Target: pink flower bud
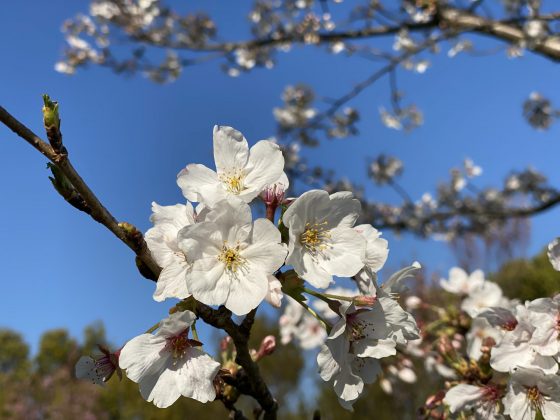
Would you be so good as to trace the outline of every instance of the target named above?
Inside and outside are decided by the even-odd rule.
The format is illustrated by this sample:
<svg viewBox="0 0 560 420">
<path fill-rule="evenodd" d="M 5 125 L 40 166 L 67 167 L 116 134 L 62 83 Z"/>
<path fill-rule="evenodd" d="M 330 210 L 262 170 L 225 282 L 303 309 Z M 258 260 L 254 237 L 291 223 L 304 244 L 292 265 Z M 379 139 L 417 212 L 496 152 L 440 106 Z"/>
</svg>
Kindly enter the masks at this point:
<svg viewBox="0 0 560 420">
<path fill-rule="evenodd" d="M 285 190 L 282 184 L 274 184 L 274 185 L 267 187 L 260 195 L 261 198 L 267 206 L 272 206 L 275 208 L 279 206 L 283 202 L 285 195 Z"/>
<path fill-rule="evenodd" d="M 220 342 L 220 349 L 223 353 L 224 352 L 228 350 L 228 348 L 232 342 L 232 340 L 230 336 L 225 336 Z"/>
<path fill-rule="evenodd" d="M 267 335 L 262 341 L 259 349 L 257 355 L 256 359 L 258 360 L 273 353 L 276 347 L 276 340 L 274 336 L 270 335 Z"/>
</svg>

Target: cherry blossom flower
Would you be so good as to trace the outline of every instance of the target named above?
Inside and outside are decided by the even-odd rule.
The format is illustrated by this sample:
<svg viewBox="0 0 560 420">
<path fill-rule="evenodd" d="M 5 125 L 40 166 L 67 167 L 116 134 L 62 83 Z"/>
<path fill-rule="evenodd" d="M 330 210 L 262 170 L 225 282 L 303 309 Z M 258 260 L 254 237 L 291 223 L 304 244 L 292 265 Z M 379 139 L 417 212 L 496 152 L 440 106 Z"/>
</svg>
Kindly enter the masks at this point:
<svg viewBox="0 0 560 420">
<path fill-rule="evenodd" d="M 351 192 L 340 192 L 330 195 L 326 191 L 318 190 L 312 190 L 305 193 L 293 202 L 283 216 L 283 223 L 289 230 L 289 252 L 286 263 L 292 265 L 297 273 L 314 287 L 325 288 L 333 281 L 333 275 L 347 277 L 355 275 L 364 265 L 363 261 L 365 257 L 366 240 L 352 228 L 358 217 L 360 209 L 360 202 L 353 198 Z"/>
<path fill-rule="evenodd" d="M 216 172 L 200 164 L 190 164 L 178 174 L 177 182 L 186 198 L 194 202 L 201 202 L 211 207 L 220 201 L 230 197 L 238 197 L 246 203 L 250 202 L 268 186 L 276 182 L 283 172 L 284 160 L 279 146 L 273 142 L 266 140 L 259 141 L 249 150 L 247 141 L 240 132 L 230 127 L 215 126 L 213 138 Z"/>
<path fill-rule="evenodd" d="M 111 352 L 103 346 L 99 345 L 98 347 L 102 354 L 102 355 L 94 357 L 90 356 L 82 356 L 75 365 L 75 374 L 78 379 L 82 379 L 90 381 L 94 384 L 104 386 L 105 384 L 113 375 L 116 372 L 120 379 L 122 379 L 122 374 L 119 365 L 119 357 L 120 351 Z"/>
<path fill-rule="evenodd" d="M 140 393 L 144 399 L 160 408 L 165 408 L 172 404 L 181 396 L 192 398 L 204 403 L 213 400 L 216 396 L 213 381 L 221 365 L 200 349 L 201 343 L 188 338 L 189 329 L 196 319 L 195 314 L 189 311 L 174 313 L 160 322 L 159 328 L 155 334 L 143 334 L 132 339 L 123 348 L 120 353 L 119 362 L 120 367 L 125 370 L 128 378 L 135 382 L 139 383 Z"/>
<path fill-rule="evenodd" d="M 506 330 L 500 342 L 492 348 L 490 363 L 493 369 L 500 372 L 508 372 L 516 366 L 535 368 L 539 368 L 548 373 L 556 373 L 558 370 L 558 364 L 554 358 L 549 355 L 549 350 L 548 343 L 543 343 L 540 337 L 533 338 L 537 326 L 542 320 L 542 315 L 529 310 L 523 305 L 516 305 L 514 314 L 517 324 L 510 321 L 504 325 L 509 326 L 510 330 Z M 502 311 L 500 318 L 505 319 L 509 318 Z M 492 325 L 492 318 L 487 316 L 486 318 Z"/>
<path fill-rule="evenodd" d="M 144 234 L 146 242 L 154 259 L 162 269 L 153 296 L 156 301 L 162 301 L 168 298 L 184 299 L 190 296 L 186 283 L 186 275 L 192 266 L 192 262 L 178 246 L 177 236 L 179 231 L 186 226 L 193 224 L 200 219 L 190 203 L 185 205 L 179 204 L 172 206 L 161 206 L 153 201 L 152 206 L 153 213 L 150 219 L 155 225 Z"/>
<path fill-rule="evenodd" d="M 498 284 L 490 281 L 485 281 L 470 290 L 469 291 L 469 295 L 461 302 L 461 309 L 466 312 L 472 317 L 475 317 L 483 310 L 490 307 L 503 306 L 507 304 L 507 299 L 503 297 L 502 291 Z"/>
<path fill-rule="evenodd" d="M 327 336 L 325 329 L 318 320 L 305 311 L 303 307 L 298 304 L 294 299 L 288 298 L 284 313 L 279 319 L 281 342 L 285 345 L 289 343 L 295 338 L 298 342 L 301 348 L 305 350 L 309 350 L 321 346 L 324 342 Z"/>
<path fill-rule="evenodd" d="M 341 406 L 350 411 L 353 411 L 352 404 L 356 401 L 363 391 L 364 385 L 374 383 L 381 372 L 381 366 L 378 360 L 374 358 L 361 358 L 349 353 L 346 354 L 346 361 L 342 366 L 338 365 L 335 360 L 329 352 L 327 346 L 323 346 L 317 358 L 322 379 L 333 384 L 334 389 L 339 399 Z"/>
<path fill-rule="evenodd" d="M 466 335 L 467 346 L 466 351 L 470 359 L 477 360 L 482 356 L 481 347 L 485 339 L 489 337 L 493 338 L 495 342 L 499 342 L 505 332 L 491 325 L 485 318 L 477 317 L 472 320 L 470 331 Z"/>
<path fill-rule="evenodd" d="M 469 276 L 462 268 L 454 267 L 449 270 L 449 279 L 440 279 L 440 286 L 445 290 L 453 294 L 466 295 L 476 288 L 483 284 L 485 281 L 484 273 L 480 270 L 475 270 Z"/>
<path fill-rule="evenodd" d="M 490 419 L 497 419 L 501 418 L 499 401 L 501 396 L 500 390 L 494 385 L 478 386 L 466 384 L 458 384 L 449 389 L 446 394 L 443 402 L 449 406 L 450 412 L 454 414 L 466 411 L 473 414 L 475 419 L 483 420 Z"/>
<path fill-rule="evenodd" d="M 286 257 L 286 245 L 281 243 L 280 231 L 268 219 L 257 219 L 253 224 L 250 206 L 240 200 L 229 199 L 218 203 L 212 211 L 208 213 L 204 222 L 188 226 L 179 232 L 179 248 L 194 259 L 192 269 L 187 276 L 187 288 L 197 300 L 209 305 L 224 305 L 237 315 L 243 315 L 258 306 L 269 292 L 269 276 L 281 267 Z"/>
<path fill-rule="evenodd" d="M 362 391 L 365 383 L 372 383 L 380 372 L 380 366 L 376 359 L 382 358 L 396 354 L 396 342 L 389 337 L 390 331 L 387 327 L 385 316 L 381 305 L 375 305 L 370 309 L 357 309 L 352 303 L 342 303 L 340 307 L 341 318 L 333 327 L 317 358 L 321 379 L 333 383 L 334 389 L 345 408 L 351 408 L 352 403 L 358 398 Z"/>
<path fill-rule="evenodd" d="M 556 356 L 560 354 L 560 294 L 552 298 L 542 298 L 534 300 L 527 304 L 527 308 L 532 311 L 535 329 L 531 338 L 531 343 L 539 345 L 539 353 L 545 356 Z"/>
<path fill-rule="evenodd" d="M 538 369 L 518 367 L 511 374 L 508 386 L 508 391 L 503 400 L 504 408 L 504 413 L 510 416 L 514 420 L 533 420 L 539 411 L 545 420 L 555 420 L 560 418 L 560 376 L 547 374 Z"/>
</svg>

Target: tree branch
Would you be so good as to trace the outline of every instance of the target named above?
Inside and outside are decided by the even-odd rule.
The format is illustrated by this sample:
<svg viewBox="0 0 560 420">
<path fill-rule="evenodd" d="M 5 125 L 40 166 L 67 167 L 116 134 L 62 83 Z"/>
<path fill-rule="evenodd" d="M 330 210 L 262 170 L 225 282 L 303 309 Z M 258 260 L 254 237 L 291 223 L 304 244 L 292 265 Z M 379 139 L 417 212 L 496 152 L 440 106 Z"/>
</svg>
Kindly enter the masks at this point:
<svg viewBox="0 0 560 420">
<path fill-rule="evenodd" d="M 81 196 L 91 210 L 91 216 L 93 219 L 107 227 L 110 231 L 135 252 L 139 259 L 157 276 L 161 270 L 152 258 L 147 248 L 147 246 L 143 238 L 132 238 L 118 225 L 118 221 L 112 216 L 81 177 L 70 162 L 67 154 L 55 152 L 53 148 L 15 118 L 6 110 L 0 106 L 0 121 L 46 157 L 61 170 Z"/>
<path fill-rule="evenodd" d="M 525 35 L 519 24 L 525 18 L 518 18 L 499 20 L 490 19 L 459 8 L 441 7 L 431 20 L 424 22 L 403 22 L 394 25 L 376 26 L 368 26 L 361 29 L 342 31 L 332 31 L 317 34 L 317 44 L 321 44 L 342 41 L 366 39 L 393 35 L 403 30 L 414 32 L 429 29 L 438 28 L 443 31 L 449 29 L 486 35 L 510 43 L 517 44 L 525 40 Z M 130 35 L 133 41 L 145 43 L 155 47 L 160 47 L 197 52 L 220 52 L 227 53 L 242 49 L 256 49 L 264 47 L 273 47 L 289 43 L 306 43 L 301 34 L 288 33 L 276 37 L 262 38 L 252 40 L 228 42 L 198 46 L 190 46 L 178 43 L 166 43 L 154 44 L 146 34 L 137 34 Z M 560 36 L 550 36 L 535 45 L 533 51 L 554 61 L 560 61 Z M 553 13 L 539 16 L 538 20 L 549 21 L 560 20 L 560 13 Z"/>
<path fill-rule="evenodd" d="M 459 9 L 449 8 L 445 8 L 440 11 L 441 24 L 464 31 L 472 32 L 500 39 L 509 43 L 518 44 L 525 40 L 526 36 L 521 27 L 514 24 L 520 20 L 497 21 L 485 18 Z M 560 61 L 560 36 L 549 36 L 538 42 L 531 50 L 541 55 L 554 61 Z M 550 16 L 538 17 L 542 20 L 554 20 L 560 18 L 557 13 Z"/>
<path fill-rule="evenodd" d="M 529 207 L 522 207 L 508 208 L 501 210 L 495 210 L 485 209 L 483 210 L 471 208 L 467 206 L 463 206 L 459 208 L 447 211 L 436 211 L 424 217 L 413 220 L 416 227 L 420 227 L 426 224 L 436 221 L 444 222 L 457 217 L 485 217 L 492 220 L 500 220 L 531 217 L 544 212 L 557 205 L 560 204 L 560 194 L 556 194 L 549 199 L 537 205 Z M 375 224 L 376 228 L 381 229 L 410 230 L 410 228 L 406 220 L 398 220 L 394 221 L 389 221 Z"/>
<path fill-rule="evenodd" d="M 249 337 L 252 324 L 256 312 L 256 308 L 248 314 L 241 325 L 237 325 L 231 318 L 231 312 L 222 305 L 217 311 L 197 301 L 196 308 L 196 312 L 207 324 L 223 330 L 232 338 L 236 348 L 236 363 L 243 367 L 242 378 L 246 377 L 247 380 L 241 380 L 241 384 L 237 383 L 238 389 L 256 399 L 264 411 L 264 419 L 271 420 L 276 418 L 278 406 L 262 377 L 258 365 L 253 360 L 250 355 L 248 344 Z M 242 386 L 244 382 L 248 385 Z"/>
</svg>

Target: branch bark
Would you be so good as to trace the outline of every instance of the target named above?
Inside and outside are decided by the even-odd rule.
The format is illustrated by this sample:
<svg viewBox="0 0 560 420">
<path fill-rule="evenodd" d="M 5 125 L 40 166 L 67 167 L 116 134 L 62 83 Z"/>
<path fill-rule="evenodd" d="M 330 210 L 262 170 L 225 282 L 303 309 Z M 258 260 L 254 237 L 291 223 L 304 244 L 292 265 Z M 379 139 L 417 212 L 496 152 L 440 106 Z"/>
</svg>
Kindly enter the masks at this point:
<svg viewBox="0 0 560 420">
<path fill-rule="evenodd" d="M 161 270 L 150 254 L 143 238 L 138 239 L 130 237 L 122 228 L 118 226 L 118 222 L 104 206 L 74 168 L 66 153 L 58 153 L 47 143 L 9 113 L 7 110 L 0 106 L 0 121 L 51 161 L 55 165 L 59 168 L 72 184 L 90 208 L 92 218 L 106 227 L 116 236 L 130 248 L 133 250 L 138 257 L 157 277 Z"/>
</svg>

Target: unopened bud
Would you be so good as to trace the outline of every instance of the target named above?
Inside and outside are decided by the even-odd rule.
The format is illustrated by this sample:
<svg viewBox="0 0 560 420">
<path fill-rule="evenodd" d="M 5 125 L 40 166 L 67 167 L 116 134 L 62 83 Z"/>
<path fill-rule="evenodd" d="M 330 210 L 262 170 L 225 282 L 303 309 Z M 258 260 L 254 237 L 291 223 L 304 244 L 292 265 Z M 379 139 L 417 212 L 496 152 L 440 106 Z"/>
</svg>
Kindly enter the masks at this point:
<svg viewBox="0 0 560 420">
<path fill-rule="evenodd" d="M 127 235 L 133 236 L 138 234 L 139 233 L 140 233 L 138 229 L 133 225 L 127 222 L 121 222 L 117 224 L 119 225 L 118 226 L 125 231 Z"/>
<path fill-rule="evenodd" d="M 496 341 L 491 337 L 487 337 L 483 339 L 483 340 L 480 348 L 481 354 L 479 361 L 482 365 L 487 364 L 490 362 L 491 351 L 494 346 L 496 345 Z M 484 365 L 481 370 L 486 370 Z"/>
<path fill-rule="evenodd" d="M 233 342 L 230 336 L 225 336 L 220 342 L 220 350 L 223 352 L 227 351 L 229 347 L 232 343 Z"/>
<path fill-rule="evenodd" d="M 44 125 L 46 129 L 53 128 L 60 129 L 60 122 L 58 104 L 57 102 L 53 102 L 48 95 L 44 94 L 43 97 L 44 105 L 42 109 Z"/>
<path fill-rule="evenodd" d="M 260 197 L 264 202 L 268 206 L 272 206 L 276 209 L 284 200 L 285 194 L 285 190 L 283 184 L 274 184 L 274 185 L 266 187 L 260 195 Z"/>
<path fill-rule="evenodd" d="M 60 121 L 58 103 L 51 101 L 49 95 L 43 95 L 43 99 L 44 105 L 42 109 L 44 126 L 50 144 L 55 152 L 61 154 L 60 158 L 68 153 L 67 152 L 62 143 L 62 135 L 60 129 Z"/>
<path fill-rule="evenodd" d="M 271 354 L 275 351 L 276 345 L 276 340 L 274 336 L 272 335 L 267 335 L 262 341 L 259 349 L 257 353 L 256 360 L 260 360 L 262 358 Z"/>
<path fill-rule="evenodd" d="M 377 298 L 376 296 L 372 296 L 358 295 L 353 298 L 353 303 L 357 306 L 373 307 L 373 305 L 377 302 Z"/>
<path fill-rule="evenodd" d="M 446 394 L 445 391 L 440 390 L 435 394 L 428 397 L 426 401 L 425 406 L 426 408 L 431 409 L 441 405 L 442 402 Z"/>
<path fill-rule="evenodd" d="M 455 353 L 454 349 L 451 342 L 450 342 L 449 338 L 448 338 L 444 336 L 439 339 L 439 340 L 436 345 L 436 347 L 438 351 L 441 355 L 449 357 Z"/>
<path fill-rule="evenodd" d="M 285 191 L 289 185 L 289 181 L 286 175 L 284 173 L 281 178 L 275 183 L 266 187 L 261 193 L 260 196 L 266 206 L 266 216 L 270 221 L 274 222 L 275 214 L 277 208 L 283 203 L 285 196 Z"/>
</svg>

